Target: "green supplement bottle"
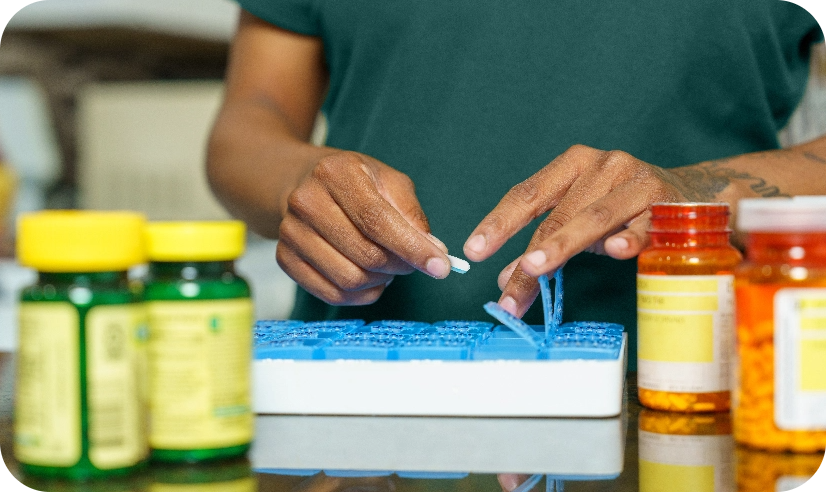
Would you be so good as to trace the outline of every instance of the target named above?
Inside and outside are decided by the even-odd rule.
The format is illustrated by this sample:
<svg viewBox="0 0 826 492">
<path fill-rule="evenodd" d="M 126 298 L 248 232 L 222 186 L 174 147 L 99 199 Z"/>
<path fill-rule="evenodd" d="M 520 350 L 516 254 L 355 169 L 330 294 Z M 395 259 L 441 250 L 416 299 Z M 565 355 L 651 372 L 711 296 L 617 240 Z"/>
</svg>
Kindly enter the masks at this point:
<svg viewBox="0 0 826 492">
<path fill-rule="evenodd" d="M 19 262 L 38 271 L 38 283 L 22 290 L 19 308 L 19 340 L 14 412 L 14 453 L 24 473 L 34 476 L 84 479 L 125 474 L 143 464 L 147 457 L 145 386 L 145 362 L 146 318 L 139 294 L 130 285 L 126 270 L 145 261 L 143 234 L 145 223 L 142 215 L 128 212 L 46 211 L 22 215 L 18 222 L 17 253 Z"/>
<path fill-rule="evenodd" d="M 145 289 L 150 330 L 149 353 L 150 448 L 152 459 L 170 462 L 194 462 L 244 455 L 249 448 L 253 434 L 253 416 L 251 410 L 251 366 L 253 307 L 248 283 L 234 272 L 234 262 L 245 250 L 245 225 L 237 221 L 213 222 L 157 222 L 148 224 L 146 233 L 149 268 Z"/>
</svg>

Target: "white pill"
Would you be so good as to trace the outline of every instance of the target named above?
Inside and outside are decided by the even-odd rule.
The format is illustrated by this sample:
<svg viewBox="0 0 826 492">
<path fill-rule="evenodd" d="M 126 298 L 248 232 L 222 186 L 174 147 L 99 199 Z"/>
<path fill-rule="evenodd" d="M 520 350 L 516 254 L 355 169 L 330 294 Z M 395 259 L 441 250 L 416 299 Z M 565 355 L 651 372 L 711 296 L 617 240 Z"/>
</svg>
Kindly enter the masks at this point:
<svg viewBox="0 0 826 492">
<path fill-rule="evenodd" d="M 466 273 L 470 269 L 470 264 L 465 260 L 449 255 L 447 255 L 451 266 L 451 270 L 462 274 Z"/>
</svg>

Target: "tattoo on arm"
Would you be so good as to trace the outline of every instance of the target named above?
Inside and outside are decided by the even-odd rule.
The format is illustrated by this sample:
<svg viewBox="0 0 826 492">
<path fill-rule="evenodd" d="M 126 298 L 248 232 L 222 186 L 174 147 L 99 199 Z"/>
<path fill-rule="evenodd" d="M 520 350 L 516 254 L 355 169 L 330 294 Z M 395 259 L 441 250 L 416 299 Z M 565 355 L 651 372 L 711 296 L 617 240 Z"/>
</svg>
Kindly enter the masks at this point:
<svg viewBox="0 0 826 492">
<path fill-rule="evenodd" d="M 722 159 L 684 168 L 677 168 L 669 171 L 674 174 L 685 184 L 677 188 L 686 195 L 686 199 L 698 201 L 711 201 L 729 185 L 734 181 L 743 181 L 750 182 L 750 188 L 761 197 L 789 197 L 790 195 L 783 193 L 777 186 L 767 183 L 765 179 L 725 166 L 729 159 Z M 826 163 L 826 160 L 820 162 Z"/>
<path fill-rule="evenodd" d="M 826 158 L 817 155 L 810 152 L 804 152 L 803 155 L 808 159 L 817 162 L 821 164 L 826 164 Z"/>
</svg>

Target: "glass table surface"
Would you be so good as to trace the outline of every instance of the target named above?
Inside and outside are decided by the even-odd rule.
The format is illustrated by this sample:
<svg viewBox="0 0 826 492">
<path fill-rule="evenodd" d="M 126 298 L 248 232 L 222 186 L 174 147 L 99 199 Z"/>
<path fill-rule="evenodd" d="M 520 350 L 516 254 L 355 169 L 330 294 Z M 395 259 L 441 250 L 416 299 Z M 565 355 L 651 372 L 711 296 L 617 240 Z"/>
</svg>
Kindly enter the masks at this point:
<svg viewBox="0 0 826 492">
<path fill-rule="evenodd" d="M 823 454 L 778 454 L 747 449 L 734 445 L 729 414 L 682 415 L 651 411 L 638 405 L 635 373 L 627 375 L 622 415 L 612 418 L 490 418 L 258 415 L 254 445 L 245 458 L 189 465 L 148 464 L 143 470 L 125 478 L 83 482 L 44 480 L 22 474 L 12 454 L 12 405 L 14 378 L 14 354 L 0 352 L 0 449 L 6 465 L 15 477 L 30 488 L 47 491 L 251 492 L 260 491 L 309 492 L 454 491 L 685 492 L 777 492 L 792 489 L 812 476 L 823 461 Z"/>
</svg>

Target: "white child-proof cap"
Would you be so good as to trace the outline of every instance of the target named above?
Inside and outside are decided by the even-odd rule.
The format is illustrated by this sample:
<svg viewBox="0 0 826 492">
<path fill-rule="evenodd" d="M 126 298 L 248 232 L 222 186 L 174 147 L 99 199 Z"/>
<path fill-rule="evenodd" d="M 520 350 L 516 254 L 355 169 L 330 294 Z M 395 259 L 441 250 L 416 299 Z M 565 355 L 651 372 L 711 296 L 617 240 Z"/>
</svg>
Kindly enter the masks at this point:
<svg viewBox="0 0 826 492">
<path fill-rule="evenodd" d="M 796 196 L 791 198 L 765 198 L 743 199 L 738 202 L 737 230 L 747 232 L 803 232 L 826 231 L 826 196 Z"/>
</svg>

